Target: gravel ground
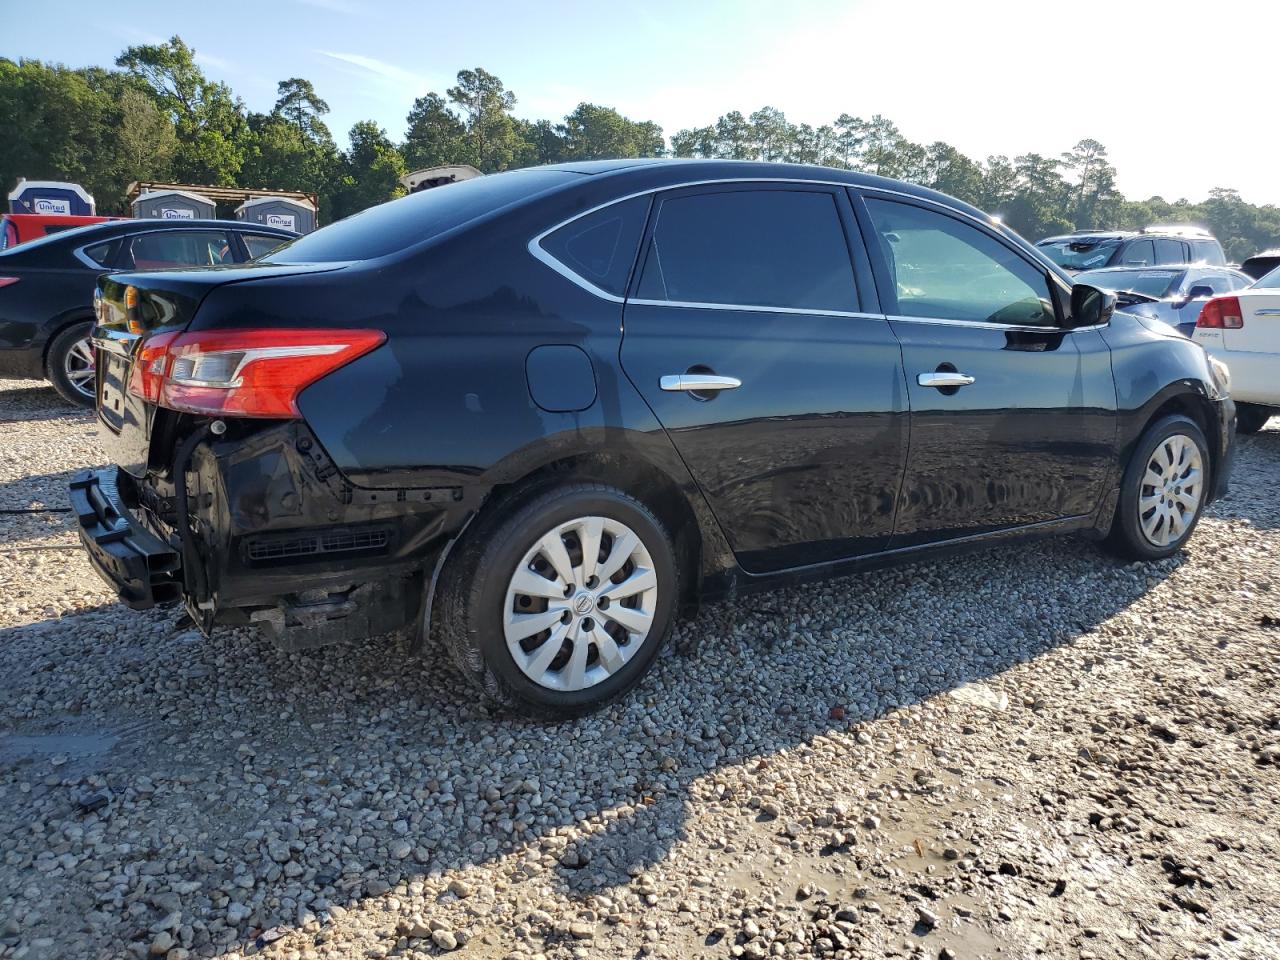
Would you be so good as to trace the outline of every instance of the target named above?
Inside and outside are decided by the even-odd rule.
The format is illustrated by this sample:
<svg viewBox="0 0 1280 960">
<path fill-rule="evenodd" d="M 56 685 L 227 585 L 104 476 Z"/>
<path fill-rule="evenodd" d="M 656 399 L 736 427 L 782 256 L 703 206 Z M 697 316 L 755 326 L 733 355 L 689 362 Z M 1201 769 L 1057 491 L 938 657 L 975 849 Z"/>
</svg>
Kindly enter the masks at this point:
<svg viewBox="0 0 1280 960">
<path fill-rule="evenodd" d="M 1121 565 L 1074 539 L 1011 546 L 958 560 L 918 564 L 716 606 L 684 625 L 639 692 L 590 719 L 548 726 L 488 714 L 439 653 L 408 661 L 391 640 L 286 656 L 249 631 L 223 630 L 206 642 L 167 612 L 135 614 L 115 604 L 77 549 L 68 514 L 0 514 L 0 958 L 238 957 L 832 957 L 1280 957 L 1280 596 L 1280 429 L 1240 440 L 1234 492 L 1202 524 L 1187 553 L 1157 565 Z M 46 387 L 25 382 L 0 390 L 0 510 L 65 506 L 65 477 L 99 460 L 91 417 L 69 412 Z"/>
</svg>

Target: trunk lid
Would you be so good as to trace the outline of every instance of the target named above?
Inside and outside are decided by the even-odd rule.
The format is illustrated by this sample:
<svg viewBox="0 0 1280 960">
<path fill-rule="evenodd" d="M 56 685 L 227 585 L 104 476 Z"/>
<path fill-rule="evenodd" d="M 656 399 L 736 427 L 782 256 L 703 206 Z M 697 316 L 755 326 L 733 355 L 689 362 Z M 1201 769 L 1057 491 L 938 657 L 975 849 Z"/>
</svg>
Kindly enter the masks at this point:
<svg viewBox="0 0 1280 960">
<path fill-rule="evenodd" d="M 1244 324 L 1239 328 L 1230 328 L 1222 330 L 1224 350 L 1236 352 L 1280 353 L 1280 289 L 1276 290 L 1256 287 L 1236 294 L 1241 307 L 1241 318 Z"/>
<path fill-rule="evenodd" d="M 93 337 L 97 364 L 97 416 L 103 430 L 103 444 L 109 456 L 126 471 L 139 478 L 146 476 L 152 434 L 177 418 L 128 391 L 129 383 L 144 340 L 157 335 L 182 332 L 189 326 L 203 300 L 215 289 L 230 284 L 265 281 L 273 278 L 330 272 L 344 268 L 344 263 L 317 264 L 250 264 L 220 268 L 202 268 L 116 274 L 101 277 L 95 299 L 96 324 Z"/>
</svg>

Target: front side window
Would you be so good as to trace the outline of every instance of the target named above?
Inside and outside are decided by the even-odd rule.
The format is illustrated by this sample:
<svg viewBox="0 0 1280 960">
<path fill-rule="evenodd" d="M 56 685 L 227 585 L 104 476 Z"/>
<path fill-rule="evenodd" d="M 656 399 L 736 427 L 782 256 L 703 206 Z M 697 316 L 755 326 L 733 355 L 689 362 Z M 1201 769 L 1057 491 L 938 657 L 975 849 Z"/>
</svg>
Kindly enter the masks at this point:
<svg viewBox="0 0 1280 960">
<path fill-rule="evenodd" d="M 1153 241 L 1149 239 L 1130 241 L 1125 247 L 1122 256 L 1122 264 L 1128 266 L 1150 266 L 1155 264 L 1155 253 Z"/>
<path fill-rule="evenodd" d="M 647 251 L 637 297 L 649 300 L 822 311 L 857 312 L 858 306 L 851 260 L 835 196 L 829 192 L 759 189 L 748 189 L 671 197 L 662 201 Z"/>
<path fill-rule="evenodd" d="M 1054 326 L 1057 321 L 1046 274 L 1001 242 L 982 231 L 951 216 L 899 202 L 867 198 L 866 205 L 879 238 L 881 252 L 887 262 L 897 301 L 896 314 L 907 317 L 949 319 L 1019 325 Z"/>
<path fill-rule="evenodd" d="M 192 266 L 215 266 L 235 261 L 226 234 L 220 231 L 186 231 L 172 230 L 143 234 L 129 239 L 125 269 L 159 269 Z"/>
<path fill-rule="evenodd" d="M 1154 240 L 1156 264 L 1180 264 L 1188 262 L 1184 243 L 1177 240 L 1163 238 Z"/>
<path fill-rule="evenodd" d="M 618 202 L 573 220 L 543 238 L 540 246 L 560 264 L 585 281 L 617 297 L 624 296 L 644 226 L 650 197 L 642 196 Z"/>
</svg>

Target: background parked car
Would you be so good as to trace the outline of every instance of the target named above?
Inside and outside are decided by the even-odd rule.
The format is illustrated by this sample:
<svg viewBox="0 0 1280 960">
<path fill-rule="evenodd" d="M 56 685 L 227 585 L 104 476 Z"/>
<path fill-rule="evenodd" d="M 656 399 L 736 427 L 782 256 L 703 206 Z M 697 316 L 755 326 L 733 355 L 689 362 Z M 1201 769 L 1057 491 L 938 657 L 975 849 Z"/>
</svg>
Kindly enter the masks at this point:
<svg viewBox="0 0 1280 960">
<path fill-rule="evenodd" d="M 1247 289 L 1208 301 L 1201 312 L 1193 338 L 1213 356 L 1225 361 L 1230 371 L 1232 396 L 1237 399 L 1237 429 L 1242 433 L 1253 433 L 1262 429 L 1269 418 L 1280 411 L 1280 269 L 1272 272 Z"/>
<path fill-rule="evenodd" d="M 1259 280 L 1280 266 L 1280 249 L 1272 249 L 1254 255 L 1243 261 L 1240 267 L 1240 271 L 1248 275 L 1254 280 Z"/>
<path fill-rule="evenodd" d="M 123 219 L 99 216 L 54 214 L 23 214 L 7 213 L 0 216 L 0 250 L 8 249 L 21 243 L 73 228 L 99 223 L 114 219 Z"/>
<path fill-rule="evenodd" d="M 98 277 L 114 270 L 206 266 L 240 263 L 264 254 L 298 235 L 286 230 L 219 220 L 115 220 L 63 231 L 0 252 L 0 379 L 45 378 L 68 401 L 85 406 L 93 406 L 95 361 L 88 339 L 94 318 L 93 297 Z"/>
<path fill-rule="evenodd" d="M 1140 233 L 1119 231 L 1084 231 L 1042 239 L 1035 246 L 1055 263 L 1071 273 L 1113 266 L 1148 266 L 1199 263 L 1223 266 L 1227 262 L 1220 243 L 1205 230 L 1191 227 L 1149 227 Z"/>
<path fill-rule="evenodd" d="M 1153 267 L 1115 267 L 1081 272 L 1075 276 L 1076 282 L 1089 284 L 1118 294 L 1120 308 L 1136 315 L 1153 318 L 1169 324 L 1188 337 L 1192 337 L 1202 306 L 1214 296 L 1243 289 L 1253 282 L 1251 277 L 1227 267 L 1191 265 L 1168 268 Z"/>
</svg>

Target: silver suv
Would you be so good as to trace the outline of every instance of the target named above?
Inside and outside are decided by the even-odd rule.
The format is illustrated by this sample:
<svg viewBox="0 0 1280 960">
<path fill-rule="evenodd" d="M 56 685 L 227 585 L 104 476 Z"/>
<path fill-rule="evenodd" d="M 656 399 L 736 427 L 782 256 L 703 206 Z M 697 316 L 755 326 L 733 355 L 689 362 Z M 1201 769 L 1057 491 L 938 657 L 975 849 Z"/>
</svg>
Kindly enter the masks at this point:
<svg viewBox="0 0 1280 960">
<path fill-rule="evenodd" d="M 1139 232 L 1111 231 L 1083 231 L 1043 239 L 1036 244 L 1038 250 L 1059 266 L 1072 273 L 1109 267 L 1176 265 L 1199 263 L 1215 266 L 1225 266 L 1226 260 L 1221 244 L 1203 228 L 1184 226 L 1150 226 Z"/>
</svg>

